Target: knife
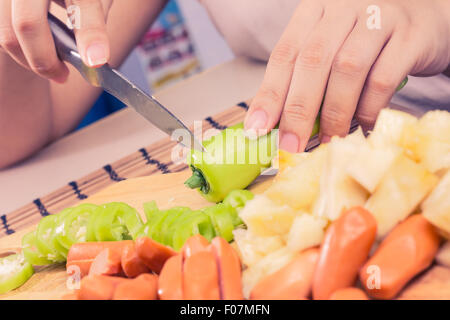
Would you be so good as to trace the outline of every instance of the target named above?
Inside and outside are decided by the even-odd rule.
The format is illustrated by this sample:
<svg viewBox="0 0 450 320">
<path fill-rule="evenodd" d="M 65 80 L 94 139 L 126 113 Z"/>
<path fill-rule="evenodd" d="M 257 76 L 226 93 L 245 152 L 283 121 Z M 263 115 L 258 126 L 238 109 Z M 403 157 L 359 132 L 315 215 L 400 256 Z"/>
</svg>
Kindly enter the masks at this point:
<svg viewBox="0 0 450 320">
<path fill-rule="evenodd" d="M 177 142 L 189 148 L 194 148 L 200 151 L 204 151 L 204 148 L 191 131 L 174 115 L 153 97 L 148 95 L 129 80 L 118 71 L 112 68 L 107 64 L 97 68 L 92 68 L 84 64 L 79 53 L 78 54 L 74 33 L 67 26 L 49 12 L 48 17 L 49 24 L 54 39 L 57 52 L 60 59 L 73 65 L 81 74 L 87 82 L 96 87 L 101 87 L 107 92 L 115 97 L 126 105 L 134 108 L 137 112 L 151 123 L 170 136 L 174 134 L 177 138 Z"/>
</svg>

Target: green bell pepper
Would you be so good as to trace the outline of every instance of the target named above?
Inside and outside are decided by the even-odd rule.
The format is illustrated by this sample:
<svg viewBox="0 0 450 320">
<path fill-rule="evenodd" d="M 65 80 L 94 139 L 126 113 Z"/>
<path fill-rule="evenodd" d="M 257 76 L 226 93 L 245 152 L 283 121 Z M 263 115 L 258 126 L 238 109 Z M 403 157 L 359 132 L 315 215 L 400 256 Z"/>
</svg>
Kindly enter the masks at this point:
<svg viewBox="0 0 450 320">
<path fill-rule="evenodd" d="M 197 150 L 192 150 L 188 158 L 188 162 L 193 172 L 193 176 L 185 182 L 186 186 L 193 188 L 198 188 L 201 194 L 209 201 L 214 202 L 221 202 L 229 192 L 236 189 L 243 189 L 249 185 L 262 171 L 270 166 L 272 158 L 276 155 L 276 144 L 277 136 L 273 131 L 266 135 L 262 136 L 257 139 L 250 139 L 244 135 L 242 123 L 224 130 L 214 137 L 203 142 L 206 152 L 201 152 Z"/>
<path fill-rule="evenodd" d="M 23 285 L 33 274 L 34 270 L 31 264 L 25 259 L 23 255 L 19 254 L 14 254 L 1 258 L 0 259 L 0 294 L 6 293 Z"/>
</svg>

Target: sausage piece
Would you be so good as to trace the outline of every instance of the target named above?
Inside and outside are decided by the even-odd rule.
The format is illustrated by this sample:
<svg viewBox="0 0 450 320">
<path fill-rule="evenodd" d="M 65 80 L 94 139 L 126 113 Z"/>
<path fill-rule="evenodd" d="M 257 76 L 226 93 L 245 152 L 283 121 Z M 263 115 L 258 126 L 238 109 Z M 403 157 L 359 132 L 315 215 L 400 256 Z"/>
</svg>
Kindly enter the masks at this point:
<svg viewBox="0 0 450 320">
<path fill-rule="evenodd" d="M 198 233 L 197 235 L 191 236 L 184 244 L 181 250 L 183 254 L 184 258 L 186 258 L 200 251 L 204 251 L 208 248 L 209 244 L 208 240 Z"/>
<path fill-rule="evenodd" d="M 112 250 L 121 254 L 123 249 L 128 245 L 134 242 L 131 240 L 124 240 L 122 241 L 117 241 L 95 242 L 90 242 L 76 243 L 72 245 L 68 253 L 67 257 L 67 261 L 88 260 L 93 260 L 102 250 L 107 249 Z"/>
<path fill-rule="evenodd" d="M 142 274 L 146 273 L 150 273 L 150 269 L 146 266 L 142 260 L 138 255 L 134 243 L 126 246 L 122 252 L 121 261 L 121 266 L 123 271 L 126 276 L 130 278 L 134 278 Z"/>
<path fill-rule="evenodd" d="M 218 270 L 215 256 L 212 252 L 206 251 L 201 251 L 192 255 L 185 260 L 183 268 L 183 289 L 184 299 L 189 300 L 219 300 L 220 296 Z"/>
<path fill-rule="evenodd" d="M 368 300 L 368 297 L 364 291 L 358 288 L 352 287 L 348 287 L 350 288 L 346 288 L 340 289 L 331 294 L 329 300 Z"/>
<path fill-rule="evenodd" d="M 181 254 L 168 258 L 159 276 L 158 283 L 158 295 L 161 300 L 183 300 L 183 283 L 182 278 L 183 258 Z"/>
<path fill-rule="evenodd" d="M 367 258 L 376 236 L 376 230 L 377 226 L 376 221 L 370 212 L 361 207 L 354 207 L 344 212 L 327 230 L 321 248 L 313 283 L 313 298 L 316 300 L 327 300 L 333 292 L 339 289 L 353 286 L 361 267 Z"/>
<path fill-rule="evenodd" d="M 148 237 L 141 237 L 137 239 L 135 244 L 138 256 L 149 269 L 159 274 L 161 271 L 165 262 L 171 257 L 176 255 L 178 253 L 171 248 L 157 242 Z"/>
<path fill-rule="evenodd" d="M 257 300 L 302 300 L 307 298 L 311 291 L 314 273 L 319 257 L 319 248 L 311 248 L 297 254 L 292 261 L 279 270 L 263 278 L 252 290 L 250 295 L 250 299 Z"/>
<path fill-rule="evenodd" d="M 112 299 L 116 287 L 121 283 L 128 280 L 124 278 L 100 275 L 89 275 L 91 276 L 84 277 L 81 281 L 80 288 L 78 294 L 78 298 L 81 300 L 108 300 Z"/>
<path fill-rule="evenodd" d="M 157 295 L 158 277 L 153 274 L 142 274 L 134 279 L 130 279 L 117 285 L 114 292 L 113 296 L 113 300 L 157 300 Z"/>
<path fill-rule="evenodd" d="M 215 255 L 218 268 L 219 280 L 221 299 L 226 300 L 243 300 L 243 295 L 241 277 L 241 265 L 240 260 L 236 252 L 226 240 L 220 237 L 217 237 L 212 240 L 210 249 Z"/>
<path fill-rule="evenodd" d="M 366 263 L 360 271 L 360 279 L 363 286 L 367 293 L 374 298 L 383 299 L 393 299 L 409 281 L 416 275 L 430 266 L 438 250 L 440 242 L 440 237 L 432 225 L 421 215 L 413 215 L 397 226 L 390 232 L 380 245 L 376 252 Z"/>
<path fill-rule="evenodd" d="M 109 249 L 115 253 L 121 254 L 124 248 L 128 245 L 132 244 L 134 242 L 130 240 L 126 240 L 122 241 L 100 242 L 91 242 L 77 243 L 72 245 L 68 253 L 66 267 L 67 269 L 71 266 L 77 266 L 79 269 L 82 277 L 86 276 L 89 272 L 92 263 L 96 257 L 101 251 L 105 249 Z"/>
<path fill-rule="evenodd" d="M 99 253 L 93 261 L 89 271 L 89 275 L 118 275 L 122 273 L 121 260 L 121 252 L 117 252 L 117 251 L 106 248 Z"/>
</svg>

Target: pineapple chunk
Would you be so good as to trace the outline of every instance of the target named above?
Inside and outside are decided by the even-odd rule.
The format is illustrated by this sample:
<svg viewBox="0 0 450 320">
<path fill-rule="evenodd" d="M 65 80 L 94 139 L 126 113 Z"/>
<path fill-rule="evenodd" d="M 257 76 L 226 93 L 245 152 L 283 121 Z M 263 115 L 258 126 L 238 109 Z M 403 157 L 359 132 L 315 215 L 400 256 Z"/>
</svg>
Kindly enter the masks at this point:
<svg viewBox="0 0 450 320">
<path fill-rule="evenodd" d="M 370 143 L 374 146 L 382 148 L 389 144 L 399 145 L 405 127 L 417 123 L 418 119 L 412 115 L 405 112 L 400 111 L 391 109 L 382 109 L 379 114 L 374 128 L 368 139 Z"/>
<path fill-rule="evenodd" d="M 431 223 L 437 227 L 441 230 L 448 236 L 450 233 L 450 172 L 449 170 L 441 180 L 435 189 L 431 193 L 426 200 L 422 203 L 421 207 L 424 217 Z"/>
<path fill-rule="evenodd" d="M 379 240 L 386 235 L 395 225 L 407 217 L 427 195 L 437 183 L 438 179 L 435 175 L 429 172 L 426 168 L 403 155 L 400 155 L 397 160 L 386 174 L 373 194 L 365 204 L 365 208 L 371 212 L 377 221 L 377 236 Z"/>
<path fill-rule="evenodd" d="M 262 278 L 275 272 L 282 268 L 294 258 L 295 253 L 284 247 L 266 256 L 262 259 L 256 264 L 246 269 L 242 274 L 242 279 L 243 291 L 244 297 L 249 298 L 252 289 Z"/>
<path fill-rule="evenodd" d="M 327 146 L 325 144 L 311 153 L 303 153 L 294 160 L 295 165 L 287 168 L 278 174 L 273 183 L 264 193 L 273 201 L 279 204 L 286 204 L 294 209 L 310 211 L 312 205 L 318 196 L 320 177 L 322 173 L 327 153 Z M 303 161 L 298 161 L 301 156 Z"/>
<path fill-rule="evenodd" d="M 265 256 L 285 246 L 285 244 L 280 236 L 264 237 L 257 236 L 253 234 L 249 231 L 244 229 L 237 229 L 233 231 L 235 243 L 236 243 L 241 259 L 244 265 L 248 266 L 252 266 L 260 260 Z"/>
<path fill-rule="evenodd" d="M 423 163 L 428 170 L 434 173 L 442 169 L 450 168 L 450 113 L 441 110 L 427 112 L 415 125 L 406 126 L 402 135 L 401 144 L 405 149 L 408 156 L 415 160 Z"/>
<path fill-rule="evenodd" d="M 274 202 L 263 194 L 255 196 L 255 198 L 247 202 L 246 205 L 239 214 L 241 218 L 247 226 L 249 231 L 258 236 L 267 237 L 269 236 L 284 235 L 288 233 L 294 219 L 298 215 L 289 205 L 280 205 Z"/>
<path fill-rule="evenodd" d="M 351 163 L 360 147 L 365 143 L 365 138 L 360 128 L 359 130 L 344 138 L 334 137 L 330 143 L 324 170 L 320 182 L 320 190 L 319 195 L 313 207 L 313 215 L 330 220 L 336 220 L 344 209 L 355 206 L 362 205 L 366 202 L 368 195 L 365 189 L 361 186 L 347 174 L 347 169 Z"/>
<path fill-rule="evenodd" d="M 305 213 L 295 218 L 290 231 L 288 235 L 287 245 L 290 250 L 299 252 L 305 249 L 315 246 L 320 245 L 323 239 L 325 231 L 328 221 L 324 219 L 315 217 L 309 214 Z"/>
<path fill-rule="evenodd" d="M 274 159 L 272 163 L 272 167 L 278 168 L 280 173 L 284 171 L 288 168 L 293 167 L 302 162 L 310 156 L 310 153 L 290 153 L 286 151 L 280 149 L 279 151 L 278 149 L 278 156 Z"/>
<path fill-rule="evenodd" d="M 397 158 L 401 153 L 401 149 L 399 147 L 392 145 L 388 145 L 384 147 L 375 147 L 366 142 L 360 146 L 351 164 L 347 169 L 347 173 L 370 193 L 373 193 L 378 184 Z"/>
</svg>

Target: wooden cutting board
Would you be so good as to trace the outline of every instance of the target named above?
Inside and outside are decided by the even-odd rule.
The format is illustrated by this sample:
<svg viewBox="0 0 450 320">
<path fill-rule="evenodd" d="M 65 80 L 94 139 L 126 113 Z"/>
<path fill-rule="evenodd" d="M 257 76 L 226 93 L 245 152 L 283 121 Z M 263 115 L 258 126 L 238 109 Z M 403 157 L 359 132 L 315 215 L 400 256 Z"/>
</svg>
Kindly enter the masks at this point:
<svg viewBox="0 0 450 320">
<path fill-rule="evenodd" d="M 144 218 L 142 206 L 144 202 L 155 200 L 160 208 L 164 209 L 176 206 L 187 206 L 193 209 L 198 209 L 212 204 L 207 201 L 196 191 L 185 187 L 183 183 L 190 175 L 190 169 L 177 173 L 152 175 L 147 177 L 136 178 L 125 180 L 106 188 L 98 193 L 88 198 L 85 202 L 96 204 L 117 201 L 125 202 L 138 210 Z M 69 291 L 66 287 L 67 278 L 64 265 L 59 265 L 41 268 L 26 284 L 14 291 L 4 295 L 0 296 L 0 299 L 58 299 L 63 295 Z M 33 226 L 2 239 L 0 245 L 0 254 L 20 248 L 22 236 L 37 227 Z M 261 177 L 250 188 L 253 192 L 258 193 L 262 192 L 268 184 L 268 178 Z"/>
<path fill-rule="evenodd" d="M 154 175 L 146 177 L 130 179 L 117 183 L 88 198 L 85 202 L 97 204 L 115 201 L 123 201 L 135 207 L 143 217 L 142 203 L 155 200 L 160 208 L 164 209 L 176 206 L 186 206 L 196 209 L 210 205 L 197 191 L 186 188 L 183 184 L 190 174 L 189 170 L 178 173 Z M 64 265 L 56 265 L 42 268 L 24 285 L 16 290 L 0 297 L 0 299 L 58 299 L 69 291 L 66 286 L 67 277 Z M 434 266 L 410 284 L 398 298 L 402 299 L 450 299 L 450 268 L 439 266 Z M 19 248 L 23 235 L 36 227 L 31 227 L 2 239 L 0 246 L 0 254 Z M 262 193 L 270 183 L 270 177 L 261 177 L 249 188 L 255 193 Z"/>
</svg>

